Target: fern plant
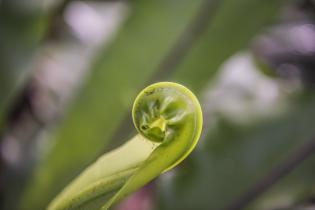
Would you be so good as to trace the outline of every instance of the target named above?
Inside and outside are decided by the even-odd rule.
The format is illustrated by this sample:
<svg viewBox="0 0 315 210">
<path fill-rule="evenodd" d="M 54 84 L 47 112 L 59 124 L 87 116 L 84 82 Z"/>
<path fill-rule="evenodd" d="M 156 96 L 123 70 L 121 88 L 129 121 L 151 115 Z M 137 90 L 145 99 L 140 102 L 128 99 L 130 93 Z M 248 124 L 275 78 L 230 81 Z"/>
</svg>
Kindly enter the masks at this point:
<svg viewBox="0 0 315 210">
<path fill-rule="evenodd" d="M 194 148 L 200 136 L 202 128 L 202 114 L 201 107 L 197 99 L 191 91 L 182 85 L 170 82 L 160 82 L 151 85 L 142 90 L 135 100 L 132 111 L 133 122 L 139 134 L 130 139 L 127 143 L 112 151 L 103 155 L 80 175 L 55 198 L 48 207 L 49 210 L 107 209 L 111 206 L 150 181 L 162 173 L 171 169 L 184 159 Z"/>
</svg>

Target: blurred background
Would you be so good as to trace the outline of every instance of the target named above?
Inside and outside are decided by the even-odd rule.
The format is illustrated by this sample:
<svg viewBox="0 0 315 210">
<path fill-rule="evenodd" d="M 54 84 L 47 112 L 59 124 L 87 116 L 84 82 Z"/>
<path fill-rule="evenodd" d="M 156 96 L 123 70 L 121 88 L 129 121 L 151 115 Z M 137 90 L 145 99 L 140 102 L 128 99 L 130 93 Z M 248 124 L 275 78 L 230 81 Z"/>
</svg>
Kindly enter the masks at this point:
<svg viewBox="0 0 315 210">
<path fill-rule="evenodd" d="M 188 87 L 198 96 L 202 104 L 205 123 L 201 140 L 193 153 L 178 167 L 164 174 L 117 205 L 115 210 L 235 210 L 239 209 L 258 210 L 315 210 L 315 77 L 315 0 L 127 0 L 0 0 L 0 210 L 42 210 L 65 185 L 100 155 L 120 145 L 135 134 L 130 115 L 131 106 L 137 93 L 148 84 L 158 81 L 176 81 Z"/>
</svg>

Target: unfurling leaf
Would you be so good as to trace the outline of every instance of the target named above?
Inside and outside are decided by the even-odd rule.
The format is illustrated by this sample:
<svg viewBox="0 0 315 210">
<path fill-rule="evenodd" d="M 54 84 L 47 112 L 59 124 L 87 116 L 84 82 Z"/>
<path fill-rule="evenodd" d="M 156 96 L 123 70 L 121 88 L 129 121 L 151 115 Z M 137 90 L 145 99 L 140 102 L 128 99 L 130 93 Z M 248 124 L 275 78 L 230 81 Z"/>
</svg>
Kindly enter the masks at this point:
<svg viewBox="0 0 315 210">
<path fill-rule="evenodd" d="M 202 113 L 200 105 L 197 99 L 192 92 L 182 85 L 170 82 L 160 82 L 149 86 L 139 93 L 133 105 L 132 115 L 134 124 L 139 134 L 120 147 L 110 152 L 105 154 L 89 167 L 80 175 L 53 200 L 47 210 L 109 209 L 108 208 L 144 185 L 162 173 L 172 168 L 184 159 L 192 150 L 195 146 L 200 136 L 202 127 Z"/>
</svg>

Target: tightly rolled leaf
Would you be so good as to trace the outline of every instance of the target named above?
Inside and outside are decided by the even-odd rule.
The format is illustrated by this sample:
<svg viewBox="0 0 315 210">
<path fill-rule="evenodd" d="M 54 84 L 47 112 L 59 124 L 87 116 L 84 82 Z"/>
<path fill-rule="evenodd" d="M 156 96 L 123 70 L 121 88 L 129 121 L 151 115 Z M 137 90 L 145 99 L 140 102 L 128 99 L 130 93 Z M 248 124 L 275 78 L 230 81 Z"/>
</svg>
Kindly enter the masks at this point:
<svg viewBox="0 0 315 210">
<path fill-rule="evenodd" d="M 161 82 L 150 85 L 140 92 L 135 101 L 133 106 L 132 115 L 134 124 L 139 134 L 120 147 L 102 156 L 84 171 L 52 201 L 48 208 L 50 210 L 108 209 L 112 205 L 144 185 L 162 173 L 172 168 L 184 159 L 192 150 L 195 146 L 200 136 L 202 125 L 202 113 L 200 105 L 197 99 L 192 92 L 182 85 L 170 82 Z"/>
</svg>

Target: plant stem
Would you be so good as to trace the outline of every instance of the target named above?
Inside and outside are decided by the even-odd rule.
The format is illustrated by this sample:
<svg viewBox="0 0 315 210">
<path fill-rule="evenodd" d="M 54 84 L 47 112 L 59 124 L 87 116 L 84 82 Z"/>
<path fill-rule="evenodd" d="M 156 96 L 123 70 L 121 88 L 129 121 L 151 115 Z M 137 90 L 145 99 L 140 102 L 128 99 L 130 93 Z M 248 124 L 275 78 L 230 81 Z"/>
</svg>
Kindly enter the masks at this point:
<svg viewBox="0 0 315 210">
<path fill-rule="evenodd" d="M 290 156 L 284 161 L 272 169 L 269 173 L 264 176 L 259 180 L 246 192 L 242 195 L 236 200 L 225 208 L 223 210 L 238 210 L 243 209 L 249 204 L 264 193 L 275 184 L 301 164 L 308 158 L 310 158 L 315 152 L 315 135 L 309 142 L 305 143 L 302 147 L 297 150 Z"/>
</svg>

